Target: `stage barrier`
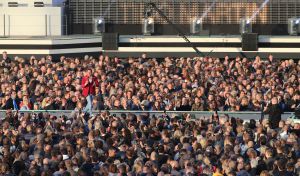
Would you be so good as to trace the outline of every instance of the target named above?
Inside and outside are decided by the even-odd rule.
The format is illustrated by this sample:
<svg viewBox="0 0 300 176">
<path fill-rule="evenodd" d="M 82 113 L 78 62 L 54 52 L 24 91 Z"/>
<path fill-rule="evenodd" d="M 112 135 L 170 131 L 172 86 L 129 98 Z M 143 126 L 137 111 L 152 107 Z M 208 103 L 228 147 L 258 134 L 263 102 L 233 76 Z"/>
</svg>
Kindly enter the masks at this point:
<svg viewBox="0 0 300 176">
<path fill-rule="evenodd" d="M 201 118 L 206 119 L 210 117 L 215 112 L 211 111 L 169 111 L 163 112 L 165 111 L 134 111 L 114 110 L 108 110 L 112 116 L 114 113 L 117 117 L 124 113 L 127 114 L 132 113 L 138 115 L 146 113 L 150 113 L 150 117 L 153 115 L 159 116 L 164 114 L 165 113 L 169 115 L 170 116 L 180 115 L 186 113 L 191 114 L 193 118 L 197 119 Z M 226 114 L 230 116 L 228 117 L 233 117 L 242 119 L 246 121 L 249 121 L 250 119 L 259 120 L 261 119 L 261 112 L 257 111 L 257 112 L 250 111 L 244 112 L 236 112 L 222 111 L 218 111 L 218 114 L 221 116 Z M 64 115 L 70 118 L 78 113 L 78 111 L 70 110 L 30 110 L 26 111 L 19 111 L 19 113 L 48 113 L 51 115 L 57 116 L 58 117 Z M 282 119 L 286 119 L 294 114 L 293 112 L 284 112 L 286 113 L 282 114 Z M 0 118 L 2 119 L 4 118 L 7 111 L 5 110 L 0 110 Z M 93 114 L 95 115 L 99 113 L 101 111 L 94 111 Z M 268 117 L 268 115 L 264 115 L 264 119 Z M 102 112 L 104 111 L 106 110 L 102 110 Z M 15 112 L 14 110 L 13 113 Z"/>
</svg>

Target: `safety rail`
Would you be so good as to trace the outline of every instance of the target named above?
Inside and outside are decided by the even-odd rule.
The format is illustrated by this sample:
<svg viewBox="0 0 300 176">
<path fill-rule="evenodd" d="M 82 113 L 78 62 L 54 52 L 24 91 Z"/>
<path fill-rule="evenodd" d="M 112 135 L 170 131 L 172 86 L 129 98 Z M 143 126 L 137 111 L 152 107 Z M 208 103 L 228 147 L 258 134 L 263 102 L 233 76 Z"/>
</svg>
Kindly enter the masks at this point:
<svg viewBox="0 0 300 176">
<path fill-rule="evenodd" d="M 120 115 L 124 113 L 126 114 L 130 113 L 137 114 L 149 113 L 151 117 L 151 115 L 161 115 L 165 113 L 169 115 L 176 115 L 185 114 L 185 113 L 193 115 L 193 118 L 208 118 L 215 112 L 211 111 L 143 111 L 123 110 L 107 110 L 112 114 Z M 225 111 L 218 111 L 219 116 L 220 115 L 224 115 L 226 114 L 231 117 L 239 118 L 245 120 L 251 120 L 249 119 L 259 120 L 261 119 L 262 113 L 259 111 L 239 111 L 235 112 Z M 59 116 L 66 115 L 64 116 L 70 117 L 72 113 L 73 114 L 78 112 L 79 111 L 71 110 L 22 110 L 24 111 L 19 111 L 19 113 L 49 113 L 50 115 Z M 286 119 L 294 114 L 294 112 L 286 112 L 282 114 L 282 119 Z M 0 110 L 0 118 L 4 118 L 7 111 L 8 110 Z M 103 111 L 93 111 L 93 114 L 96 114 L 100 112 L 104 112 L 106 110 L 101 110 Z M 265 118 L 267 118 L 267 115 L 264 115 Z M 17 111 L 13 111 L 11 112 L 15 112 Z"/>
</svg>

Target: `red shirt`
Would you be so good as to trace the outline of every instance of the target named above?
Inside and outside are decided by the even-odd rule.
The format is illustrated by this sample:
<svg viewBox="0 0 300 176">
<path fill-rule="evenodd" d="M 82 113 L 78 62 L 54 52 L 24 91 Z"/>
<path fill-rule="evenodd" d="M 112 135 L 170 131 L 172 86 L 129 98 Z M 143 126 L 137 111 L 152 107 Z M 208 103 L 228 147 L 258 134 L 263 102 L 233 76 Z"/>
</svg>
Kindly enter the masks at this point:
<svg viewBox="0 0 300 176">
<path fill-rule="evenodd" d="M 89 83 L 89 77 L 85 76 L 82 79 L 81 86 L 82 84 L 82 95 L 86 97 L 90 94 L 93 95 L 95 95 L 95 87 L 99 85 L 99 83 L 96 77 L 94 77 L 93 76 L 92 81 L 93 82 Z M 88 83 L 87 84 L 87 85 L 84 84 Z"/>
<path fill-rule="evenodd" d="M 30 109 L 31 111 L 32 107 L 31 103 L 23 104 L 23 101 L 21 101 L 19 106 L 20 108 L 20 110 L 23 106 L 27 106 L 29 111 Z"/>
</svg>

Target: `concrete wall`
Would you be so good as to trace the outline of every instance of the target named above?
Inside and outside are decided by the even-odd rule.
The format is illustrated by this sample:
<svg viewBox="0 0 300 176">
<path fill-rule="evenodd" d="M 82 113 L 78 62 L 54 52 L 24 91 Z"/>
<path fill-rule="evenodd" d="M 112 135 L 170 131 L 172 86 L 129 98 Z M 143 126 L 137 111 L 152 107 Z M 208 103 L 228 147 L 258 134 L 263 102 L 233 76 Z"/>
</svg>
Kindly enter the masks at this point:
<svg viewBox="0 0 300 176">
<path fill-rule="evenodd" d="M 62 7 L 6 7 L 2 6 L 0 13 L 0 36 L 36 36 L 58 36 L 62 35 Z"/>
</svg>

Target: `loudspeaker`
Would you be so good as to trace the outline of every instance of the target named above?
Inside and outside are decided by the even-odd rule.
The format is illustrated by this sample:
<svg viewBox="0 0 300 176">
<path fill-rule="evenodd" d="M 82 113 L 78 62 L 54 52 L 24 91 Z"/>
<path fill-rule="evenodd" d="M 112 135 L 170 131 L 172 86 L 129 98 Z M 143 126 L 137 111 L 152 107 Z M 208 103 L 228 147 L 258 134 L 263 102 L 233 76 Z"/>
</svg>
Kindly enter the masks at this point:
<svg viewBox="0 0 300 176">
<path fill-rule="evenodd" d="M 103 33 L 102 38 L 102 50 L 118 50 L 119 37 L 118 33 Z"/>
<path fill-rule="evenodd" d="M 258 34 L 256 33 L 243 33 L 242 36 L 242 50 L 245 51 L 257 51 L 258 49 Z"/>
</svg>

